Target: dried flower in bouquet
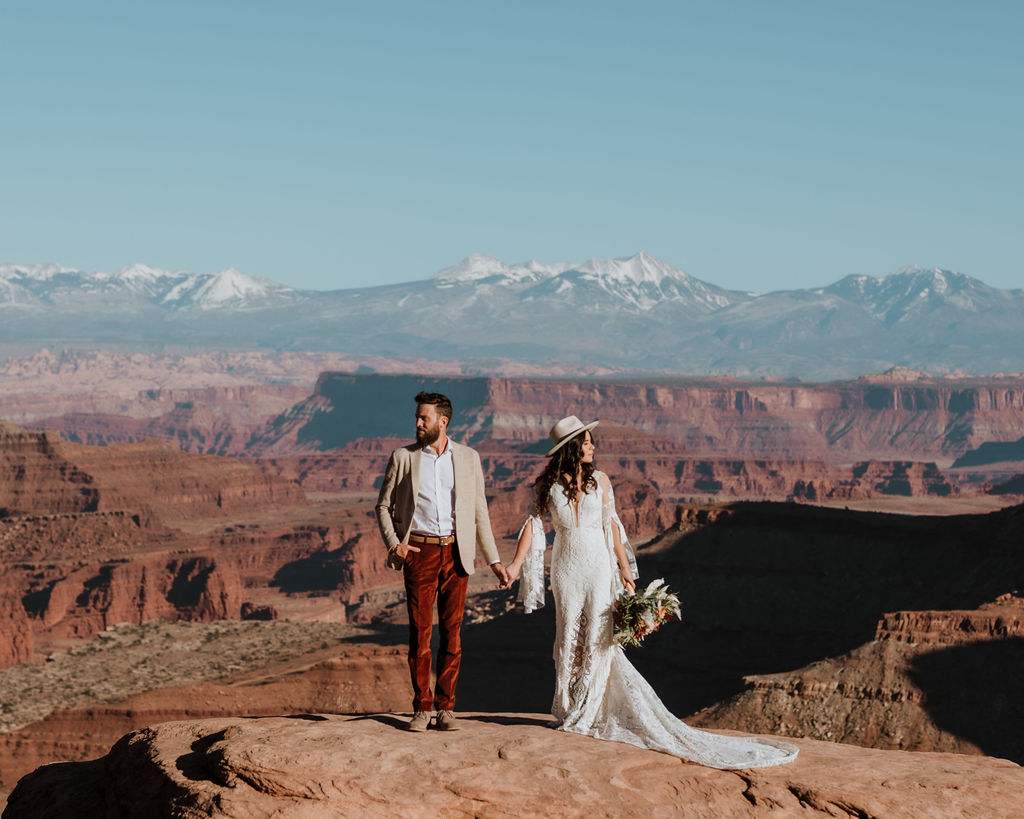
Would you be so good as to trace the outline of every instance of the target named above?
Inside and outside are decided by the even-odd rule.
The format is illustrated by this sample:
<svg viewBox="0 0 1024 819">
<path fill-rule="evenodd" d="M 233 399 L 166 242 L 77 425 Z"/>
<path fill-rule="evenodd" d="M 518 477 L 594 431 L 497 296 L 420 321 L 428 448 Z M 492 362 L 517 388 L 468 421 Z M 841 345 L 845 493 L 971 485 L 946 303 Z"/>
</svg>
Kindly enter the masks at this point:
<svg viewBox="0 0 1024 819">
<path fill-rule="evenodd" d="M 654 633 L 667 621 L 681 619 L 681 610 L 679 598 L 669 591 L 662 577 L 651 582 L 644 590 L 630 594 L 627 590 L 620 594 L 613 603 L 614 627 L 614 638 L 617 643 L 624 646 L 639 646 L 648 635 Z"/>
</svg>

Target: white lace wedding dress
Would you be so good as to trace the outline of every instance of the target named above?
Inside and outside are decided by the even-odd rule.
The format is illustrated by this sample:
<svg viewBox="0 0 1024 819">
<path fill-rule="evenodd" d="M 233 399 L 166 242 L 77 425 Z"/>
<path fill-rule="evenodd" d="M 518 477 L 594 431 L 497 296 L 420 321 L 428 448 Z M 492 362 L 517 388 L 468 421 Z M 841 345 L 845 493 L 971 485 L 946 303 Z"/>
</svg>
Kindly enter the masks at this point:
<svg viewBox="0 0 1024 819">
<path fill-rule="evenodd" d="M 691 728 L 670 713 L 640 673 L 630 664 L 622 648 L 613 641 L 612 603 L 622 588 L 613 547 L 612 526 L 619 528 L 621 542 L 626 543 L 625 533 L 615 511 L 612 486 L 603 473 L 595 471 L 599 489 L 581 494 L 577 513 L 559 484 L 550 489 L 549 508 L 556 532 L 551 564 L 551 583 L 556 609 L 556 633 L 554 651 L 556 682 L 552 711 L 562 730 L 665 752 L 712 768 L 731 769 L 765 767 L 790 762 L 798 755 L 795 746 L 769 739 L 724 736 Z M 525 525 L 532 527 L 532 545 L 524 561 L 519 595 L 528 613 L 544 605 L 544 553 L 546 546 L 542 521 L 532 516 Z"/>
</svg>

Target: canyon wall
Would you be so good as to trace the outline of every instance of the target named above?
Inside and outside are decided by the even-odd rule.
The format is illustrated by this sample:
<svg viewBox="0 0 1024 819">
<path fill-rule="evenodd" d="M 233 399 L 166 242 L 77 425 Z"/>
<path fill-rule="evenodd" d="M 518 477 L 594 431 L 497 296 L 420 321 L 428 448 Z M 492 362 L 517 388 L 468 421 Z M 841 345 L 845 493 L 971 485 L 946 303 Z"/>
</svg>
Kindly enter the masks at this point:
<svg viewBox="0 0 1024 819">
<path fill-rule="evenodd" d="M 480 377 L 433 375 L 389 375 L 329 371 L 320 374 L 312 394 L 300 385 L 255 384 L 189 389 L 122 391 L 8 393 L 0 396 L 0 416 L 22 425 L 57 430 L 68 440 L 94 444 L 124 443 L 154 436 L 193 452 L 270 457 L 305 455 L 342 448 L 360 438 L 408 437 L 412 426 L 412 398 L 421 388 L 450 394 L 457 410 L 451 427 L 456 438 L 479 446 L 490 439 L 514 447 L 532 447 L 543 441 L 551 425 L 565 414 L 602 419 L 673 442 L 692 455 L 825 461 L 845 464 L 870 460 L 933 461 L 944 467 L 977 448 L 1018 441 L 1024 424 L 1024 380 L 1020 376 L 935 378 L 901 373 L 830 383 L 752 382 L 733 379 Z"/>
<path fill-rule="evenodd" d="M 1020 762 L 1024 759 L 1024 744 L 1018 733 L 1024 717 L 1005 683 L 1024 672 L 1024 599 L 1008 594 L 1002 599 L 973 610 L 890 612 L 880 618 L 874 639 L 845 654 L 826 659 L 787 673 L 746 676 L 744 691 L 699 713 L 694 724 L 758 731 L 774 731 L 783 726 L 786 733 L 879 748 L 999 755 Z"/>
<path fill-rule="evenodd" d="M 29 428 L 55 430 L 67 441 L 101 445 L 137 442 L 149 437 L 171 442 L 185 451 L 227 455 L 244 453 L 250 438 L 269 419 L 310 395 L 308 387 L 287 385 L 254 385 L 250 384 L 196 388 L 166 388 L 114 391 L 101 389 L 83 392 L 8 393 L 0 396 L 0 417 Z"/>
<path fill-rule="evenodd" d="M 118 622 L 137 623 L 156 618 L 207 621 L 273 612 L 272 601 L 258 598 L 332 593 L 343 618 L 345 607 L 341 590 L 354 588 L 353 597 L 365 586 L 393 582 L 379 565 L 379 547 L 369 505 L 348 510 L 311 508 L 302 489 L 294 483 L 233 459 L 185 453 L 171 444 L 154 441 L 98 448 L 62 442 L 51 433 L 23 430 L 6 423 L 0 429 L 0 626 L 6 649 L 0 656 L 0 667 L 27 661 L 41 645 L 68 638 L 85 639 Z"/>
<path fill-rule="evenodd" d="M 1017 440 L 1024 421 L 1024 382 L 1020 379 L 935 379 L 911 383 L 870 380 L 816 384 L 664 379 L 643 381 L 422 377 L 322 373 L 313 395 L 268 423 L 250 442 L 252 454 L 292 454 L 340 448 L 359 438 L 405 436 L 411 427 L 412 398 L 421 388 L 447 393 L 457 409 L 452 425 L 453 435 L 474 444 L 492 439 L 526 447 L 544 440 L 551 425 L 565 414 L 603 419 L 676 442 L 691 454 L 826 460 L 843 463 L 866 460 L 934 460 L 945 464 L 985 440 Z"/>
</svg>

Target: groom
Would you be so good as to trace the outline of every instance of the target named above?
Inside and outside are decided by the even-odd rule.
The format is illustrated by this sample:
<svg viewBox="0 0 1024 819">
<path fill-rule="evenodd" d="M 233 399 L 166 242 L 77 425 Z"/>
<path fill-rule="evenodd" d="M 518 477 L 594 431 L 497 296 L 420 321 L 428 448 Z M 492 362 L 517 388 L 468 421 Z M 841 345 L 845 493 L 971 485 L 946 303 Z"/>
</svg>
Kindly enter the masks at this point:
<svg viewBox="0 0 1024 819">
<path fill-rule="evenodd" d="M 448 439 L 447 428 L 453 414 L 450 399 L 439 393 L 420 392 L 416 397 L 416 443 L 394 450 L 389 460 L 375 509 L 381 534 L 388 551 L 387 565 L 404 572 L 410 630 L 408 658 L 414 693 L 413 716 L 408 725 L 410 731 L 426 731 L 433 710 L 439 711 L 434 726 L 441 730 L 459 730 L 453 711 L 461 656 L 461 627 L 469 575 L 473 573 L 477 545 L 503 585 L 509 580 L 498 555 L 490 525 L 480 458 L 476 451 Z M 430 690 L 431 654 L 430 643 L 435 597 L 437 601 L 440 640 L 435 695 Z"/>
</svg>

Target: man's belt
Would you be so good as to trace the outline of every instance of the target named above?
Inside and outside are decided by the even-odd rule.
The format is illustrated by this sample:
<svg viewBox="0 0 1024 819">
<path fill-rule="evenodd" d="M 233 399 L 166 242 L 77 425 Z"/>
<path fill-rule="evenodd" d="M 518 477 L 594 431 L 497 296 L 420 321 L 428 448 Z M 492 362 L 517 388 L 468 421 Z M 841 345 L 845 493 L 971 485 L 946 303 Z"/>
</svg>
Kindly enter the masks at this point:
<svg viewBox="0 0 1024 819">
<path fill-rule="evenodd" d="M 455 543 L 455 535 L 442 536 L 430 534 L 423 534 L 414 532 L 409 535 L 409 542 L 428 545 L 436 545 L 440 546 L 451 545 Z"/>
</svg>

